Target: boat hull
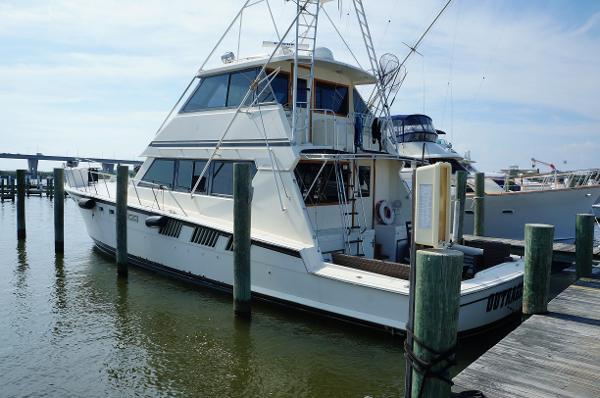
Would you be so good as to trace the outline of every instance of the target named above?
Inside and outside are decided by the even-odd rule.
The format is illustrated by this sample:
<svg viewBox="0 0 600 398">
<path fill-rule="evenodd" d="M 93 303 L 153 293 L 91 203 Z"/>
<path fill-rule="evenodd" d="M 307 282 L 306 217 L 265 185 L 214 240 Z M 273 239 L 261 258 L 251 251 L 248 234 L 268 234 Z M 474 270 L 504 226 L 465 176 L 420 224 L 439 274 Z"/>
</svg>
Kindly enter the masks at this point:
<svg viewBox="0 0 600 398">
<path fill-rule="evenodd" d="M 252 264 L 251 286 L 254 297 L 264 299 L 356 323 L 387 330 L 393 333 L 404 333 L 408 317 L 408 281 L 398 279 L 394 282 L 406 288 L 398 290 L 377 288 L 346 280 L 342 276 L 349 272 L 366 278 L 370 274 L 387 280 L 394 279 L 362 271 L 325 263 L 323 268 L 314 272 L 308 272 L 301 253 L 253 241 L 251 249 Z M 193 224 L 183 225 L 177 237 L 160 234 L 158 228 L 146 226 L 145 218 L 159 214 L 147 210 L 128 207 L 128 256 L 132 264 L 194 283 L 207 285 L 230 292 L 233 281 L 233 255 L 227 234 L 220 235 L 213 246 L 201 245 L 190 241 L 194 228 Z M 515 270 L 501 277 L 495 278 L 483 288 L 478 288 L 471 281 L 463 282 L 460 306 L 459 333 L 470 333 L 490 326 L 519 311 L 521 307 L 522 263 L 507 264 Z M 114 204 L 108 200 L 98 201 L 93 209 L 80 208 L 88 233 L 98 248 L 107 254 L 114 255 L 115 240 L 115 225 Z M 76 191 L 70 191 L 70 196 L 77 201 L 80 197 Z M 494 268 L 482 272 L 497 272 Z"/>
<path fill-rule="evenodd" d="M 485 212 L 485 220 L 484 235 L 488 236 L 522 240 L 524 236 L 524 226 L 528 223 L 542 223 L 555 225 L 555 240 L 571 240 L 575 238 L 575 227 L 576 215 L 580 213 L 590 213 L 600 194 L 600 186 L 585 186 L 576 188 L 535 191 L 510 192 L 486 195 L 484 204 Z M 464 230 L 466 234 L 473 234 L 473 222 L 472 197 L 467 197 L 465 209 Z"/>
</svg>

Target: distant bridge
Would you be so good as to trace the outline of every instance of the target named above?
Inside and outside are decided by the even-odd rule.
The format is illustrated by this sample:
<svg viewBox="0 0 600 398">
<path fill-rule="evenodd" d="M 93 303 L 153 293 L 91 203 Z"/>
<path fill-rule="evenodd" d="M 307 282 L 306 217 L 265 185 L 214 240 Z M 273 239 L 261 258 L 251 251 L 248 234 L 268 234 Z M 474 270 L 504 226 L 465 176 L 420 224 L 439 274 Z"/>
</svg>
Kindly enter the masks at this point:
<svg viewBox="0 0 600 398">
<path fill-rule="evenodd" d="M 81 162 L 89 162 L 100 163 L 104 172 L 114 172 L 114 165 L 140 165 L 143 161 L 134 160 L 116 159 L 104 158 L 63 156 L 44 155 L 43 153 L 29 154 L 0 153 L 0 159 L 20 159 L 27 160 L 29 173 L 33 178 L 37 178 L 38 163 L 40 160 L 66 162 L 69 166 L 76 167 Z"/>
</svg>

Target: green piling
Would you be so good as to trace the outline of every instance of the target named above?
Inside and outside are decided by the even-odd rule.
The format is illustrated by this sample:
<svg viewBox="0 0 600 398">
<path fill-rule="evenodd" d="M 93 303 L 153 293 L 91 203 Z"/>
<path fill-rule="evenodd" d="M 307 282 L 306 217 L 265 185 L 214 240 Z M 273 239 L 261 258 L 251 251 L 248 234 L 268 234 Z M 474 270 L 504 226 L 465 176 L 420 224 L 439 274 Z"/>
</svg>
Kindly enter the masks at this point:
<svg viewBox="0 0 600 398">
<path fill-rule="evenodd" d="M 26 170 L 21 169 L 17 171 L 17 235 L 19 240 L 22 240 L 26 238 L 26 228 L 25 205 L 25 195 L 26 185 L 25 180 L 26 174 Z"/>
<path fill-rule="evenodd" d="M 485 222 L 484 215 L 485 182 L 485 177 L 483 172 L 475 173 L 475 195 L 473 198 L 474 220 L 474 236 L 484 236 L 484 226 Z"/>
<path fill-rule="evenodd" d="M 576 272 L 577 278 L 591 276 L 592 272 L 593 250 L 594 228 L 594 215 L 590 214 L 578 214 L 576 218 Z"/>
<path fill-rule="evenodd" d="M 250 317 L 251 311 L 251 238 L 251 192 L 250 165 L 246 163 L 234 163 L 234 200 L 233 219 L 234 223 L 233 234 L 234 264 L 233 296 L 234 306 L 234 313 L 239 316 Z"/>
<path fill-rule="evenodd" d="M 454 234 L 454 238 L 457 243 L 462 243 L 463 238 L 464 220 L 464 216 L 466 197 L 467 172 L 460 170 L 456 172 L 456 199 L 458 202 L 458 214 L 454 216 L 458 218 L 458 227 L 456 233 Z"/>
<path fill-rule="evenodd" d="M 64 253 L 64 169 L 60 168 L 54 168 L 53 172 L 54 190 L 54 224 L 55 246 L 55 253 Z M 48 185 L 49 178 L 47 182 Z"/>
<path fill-rule="evenodd" d="M 438 361 L 435 360 L 435 354 L 424 347 L 426 346 L 438 353 L 444 353 L 453 349 L 456 344 L 457 336 L 461 279 L 463 264 L 463 254 L 457 250 L 437 249 L 417 250 L 416 262 L 415 302 L 413 355 L 421 361 L 433 363 L 431 371 L 436 372 L 441 371 L 443 377 L 450 380 L 449 363 L 453 356 Z M 438 398 L 451 397 L 451 385 L 442 379 L 424 375 L 424 369 L 420 369 L 418 365 L 413 365 L 411 397 Z"/>
<path fill-rule="evenodd" d="M 119 276 L 127 276 L 128 272 L 127 231 L 127 212 L 128 190 L 128 178 L 129 170 L 128 166 L 119 165 L 117 168 L 117 181 L 116 204 L 116 258 L 118 273 Z"/>
<path fill-rule="evenodd" d="M 525 229 L 525 249 L 524 253 L 525 265 L 523 280 L 523 301 L 522 305 L 523 313 L 527 315 L 544 313 L 547 312 L 547 305 L 549 296 L 550 276 L 552 262 L 554 231 L 554 226 L 545 224 L 526 224 Z"/>
</svg>

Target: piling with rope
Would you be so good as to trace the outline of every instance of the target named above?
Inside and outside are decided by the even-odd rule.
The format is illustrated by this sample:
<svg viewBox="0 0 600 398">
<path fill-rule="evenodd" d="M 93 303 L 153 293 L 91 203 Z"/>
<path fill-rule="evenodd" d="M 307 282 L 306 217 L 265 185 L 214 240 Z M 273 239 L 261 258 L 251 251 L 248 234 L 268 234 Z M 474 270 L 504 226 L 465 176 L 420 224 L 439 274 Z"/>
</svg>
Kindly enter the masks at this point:
<svg viewBox="0 0 600 398">
<path fill-rule="evenodd" d="M 407 334 L 412 335 L 413 349 L 405 345 L 407 356 L 410 360 L 412 369 L 412 379 L 410 397 L 442 398 L 451 396 L 451 382 L 449 370 L 454 363 L 454 350 L 457 338 L 461 279 L 463 264 L 463 253 L 455 250 L 440 249 L 417 250 L 416 262 L 414 326 L 413 331 L 407 330 Z"/>
<path fill-rule="evenodd" d="M 120 165 L 117 168 L 116 214 L 116 258 L 118 275 L 121 276 L 126 277 L 128 273 L 127 234 L 127 212 L 128 190 L 128 178 L 129 170 L 128 166 Z"/>
<path fill-rule="evenodd" d="M 484 226 L 485 222 L 484 215 L 485 182 L 485 176 L 483 172 L 475 173 L 475 195 L 473 198 L 474 222 L 474 236 L 484 236 Z"/>
<path fill-rule="evenodd" d="M 48 186 L 48 189 L 53 188 L 54 223 L 55 249 L 55 253 L 64 253 L 64 169 L 60 168 L 54 168 L 52 181 L 54 181 L 53 187 Z M 50 179 L 47 179 L 47 186 L 49 183 Z M 47 195 L 51 195 L 49 191 Z"/>
<path fill-rule="evenodd" d="M 546 313 L 549 296 L 550 278 L 553 250 L 554 226 L 546 224 L 526 224 L 525 229 L 525 246 L 524 253 L 525 267 L 523 279 L 523 298 L 522 309 L 524 314 L 528 315 Z"/>
<path fill-rule="evenodd" d="M 250 165 L 246 163 L 234 163 L 234 199 L 233 220 L 234 224 L 233 233 L 234 270 L 233 289 L 234 313 L 239 316 L 246 317 L 250 317 L 251 313 L 251 201 L 252 197 L 251 190 Z"/>
<path fill-rule="evenodd" d="M 577 278 L 591 276 L 592 272 L 593 250 L 594 229 L 595 217 L 591 214 L 577 214 L 576 219 L 576 240 L 575 244 L 576 256 L 576 274 Z"/>
</svg>

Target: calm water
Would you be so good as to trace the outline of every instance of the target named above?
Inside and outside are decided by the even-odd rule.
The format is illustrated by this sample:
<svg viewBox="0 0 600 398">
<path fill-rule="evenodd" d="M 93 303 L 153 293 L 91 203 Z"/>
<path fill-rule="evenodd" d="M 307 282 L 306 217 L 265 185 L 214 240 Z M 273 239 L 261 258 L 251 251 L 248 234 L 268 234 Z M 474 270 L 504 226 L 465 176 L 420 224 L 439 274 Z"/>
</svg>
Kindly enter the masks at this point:
<svg viewBox="0 0 600 398">
<path fill-rule="evenodd" d="M 211 291 L 199 289 L 134 268 L 126 281 L 118 280 L 114 263 L 97 253 L 88 237 L 76 206 L 69 200 L 66 206 L 64 259 L 53 254 L 52 206 L 48 198 L 32 198 L 27 199 L 27 243 L 17 244 L 14 203 L 5 202 L 0 207 L 0 397 L 36 397 L 45 396 L 68 397 L 170 397 L 207 396 L 394 397 L 403 395 L 404 356 L 399 338 L 264 304 L 255 305 L 252 323 L 233 318 L 230 297 Z M 503 328 L 485 336 L 461 341 L 458 353 L 459 370 L 482 353 L 511 329 Z M 555 278 L 554 291 L 567 284 L 571 274 Z"/>
</svg>

